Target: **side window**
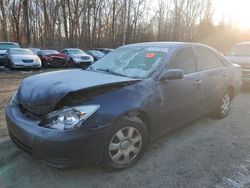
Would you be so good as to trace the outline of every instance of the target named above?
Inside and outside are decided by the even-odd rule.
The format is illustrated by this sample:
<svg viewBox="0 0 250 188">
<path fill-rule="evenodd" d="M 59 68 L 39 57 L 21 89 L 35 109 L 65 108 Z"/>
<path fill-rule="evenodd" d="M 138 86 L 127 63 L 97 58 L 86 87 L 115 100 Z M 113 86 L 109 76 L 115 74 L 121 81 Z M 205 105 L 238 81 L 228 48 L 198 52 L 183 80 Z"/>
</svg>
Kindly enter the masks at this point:
<svg viewBox="0 0 250 188">
<path fill-rule="evenodd" d="M 217 55 L 209 49 L 207 49 L 203 47 L 197 47 L 196 50 L 197 55 L 198 69 L 200 71 L 210 70 L 222 67 L 224 67 L 224 65 L 223 63 Z"/>
<path fill-rule="evenodd" d="M 196 66 L 195 57 L 193 51 L 191 47 L 187 47 L 189 48 L 180 49 L 182 50 L 178 51 L 170 63 L 167 67 L 169 69 L 182 69 L 184 72 L 184 74 L 188 74 L 196 72 Z"/>
</svg>

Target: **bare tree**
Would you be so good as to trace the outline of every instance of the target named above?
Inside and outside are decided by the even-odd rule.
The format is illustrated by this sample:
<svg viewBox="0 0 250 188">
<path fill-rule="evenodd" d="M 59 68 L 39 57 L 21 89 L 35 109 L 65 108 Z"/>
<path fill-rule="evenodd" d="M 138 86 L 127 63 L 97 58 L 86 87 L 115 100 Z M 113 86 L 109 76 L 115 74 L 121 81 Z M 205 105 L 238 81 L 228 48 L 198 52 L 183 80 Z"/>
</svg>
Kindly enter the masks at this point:
<svg viewBox="0 0 250 188">
<path fill-rule="evenodd" d="M 2 25 L 3 35 L 3 39 L 6 41 L 8 41 L 8 37 L 7 24 L 7 20 L 5 7 L 4 0 L 0 0 L 0 8 L 2 15 L 2 21 L 1 19 Z"/>
</svg>

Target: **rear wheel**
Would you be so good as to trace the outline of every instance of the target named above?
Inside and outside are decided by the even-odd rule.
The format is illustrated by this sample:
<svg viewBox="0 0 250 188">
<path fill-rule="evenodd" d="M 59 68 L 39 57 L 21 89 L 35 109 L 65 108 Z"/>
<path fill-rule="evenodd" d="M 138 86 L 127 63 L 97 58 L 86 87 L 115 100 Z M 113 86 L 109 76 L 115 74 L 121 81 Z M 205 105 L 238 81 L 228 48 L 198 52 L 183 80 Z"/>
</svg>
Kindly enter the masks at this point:
<svg viewBox="0 0 250 188">
<path fill-rule="evenodd" d="M 221 119 L 227 116 L 229 112 L 231 105 L 231 100 L 232 100 L 231 96 L 229 92 L 226 92 L 221 99 L 219 105 L 216 110 L 215 113 L 216 117 Z"/>
<path fill-rule="evenodd" d="M 124 119 L 118 122 L 117 126 L 112 130 L 107 140 L 107 143 L 105 147 L 105 151 L 104 162 L 107 167 L 114 169 L 124 169 L 129 167 L 136 163 L 142 156 L 145 147 L 147 142 L 148 133 L 146 128 L 142 121 L 136 117 L 132 119 Z"/>
</svg>

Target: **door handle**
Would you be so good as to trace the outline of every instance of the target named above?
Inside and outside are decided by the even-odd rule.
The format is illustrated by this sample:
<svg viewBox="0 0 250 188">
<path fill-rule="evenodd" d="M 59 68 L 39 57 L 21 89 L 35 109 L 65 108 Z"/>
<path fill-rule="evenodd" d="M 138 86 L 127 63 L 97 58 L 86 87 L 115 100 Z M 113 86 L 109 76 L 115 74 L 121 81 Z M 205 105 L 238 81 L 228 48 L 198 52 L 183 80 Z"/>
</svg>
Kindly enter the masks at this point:
<svg viewBox="0 0 250 188">
<path fill-rule="evenodd" d="M 201 85 L 203 83 L 202 80 L 198 80 L 194 82 L 194 85 Z"/>
</svg>

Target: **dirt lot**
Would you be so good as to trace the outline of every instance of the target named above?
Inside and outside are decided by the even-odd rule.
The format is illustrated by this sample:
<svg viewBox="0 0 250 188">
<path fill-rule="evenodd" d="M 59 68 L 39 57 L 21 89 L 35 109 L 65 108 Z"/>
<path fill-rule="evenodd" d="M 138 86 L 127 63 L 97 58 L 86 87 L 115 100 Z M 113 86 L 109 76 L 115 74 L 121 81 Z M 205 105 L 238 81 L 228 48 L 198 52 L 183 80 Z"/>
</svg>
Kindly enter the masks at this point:
<svg viewBox="0 0 250 188">
<path fill-rule="evenodd" d="M 88 165 L 73 169 L 61 170 L 50 168 L 29 157 L 13 145 L 9 139 L 5 139 L 0 142 L 0 187 L 23 187 L 27 188 L 36 187 L 61 187 L 151 187 L 188 187 L 193 188 L 200 187 L 231 188 L 250 187 L 250 100 L 250 91 L 243 91 L 234 101 L 229 115 L 226 119 L 220 120 L 216 120 L 209 117 L 205 117 L 192 123 L 165 136 L 150 145 L 141 161 L 135 166 L 127 170 L 116 172 L 108 172 L 98 166 Z M 31 74 L 9 74 L 0 72 L 0 136 L 3 137 L 7 135 L 3 108 L 9 99 L 11 93 L 15 90 L 21 78 Z"/>
</svg>

